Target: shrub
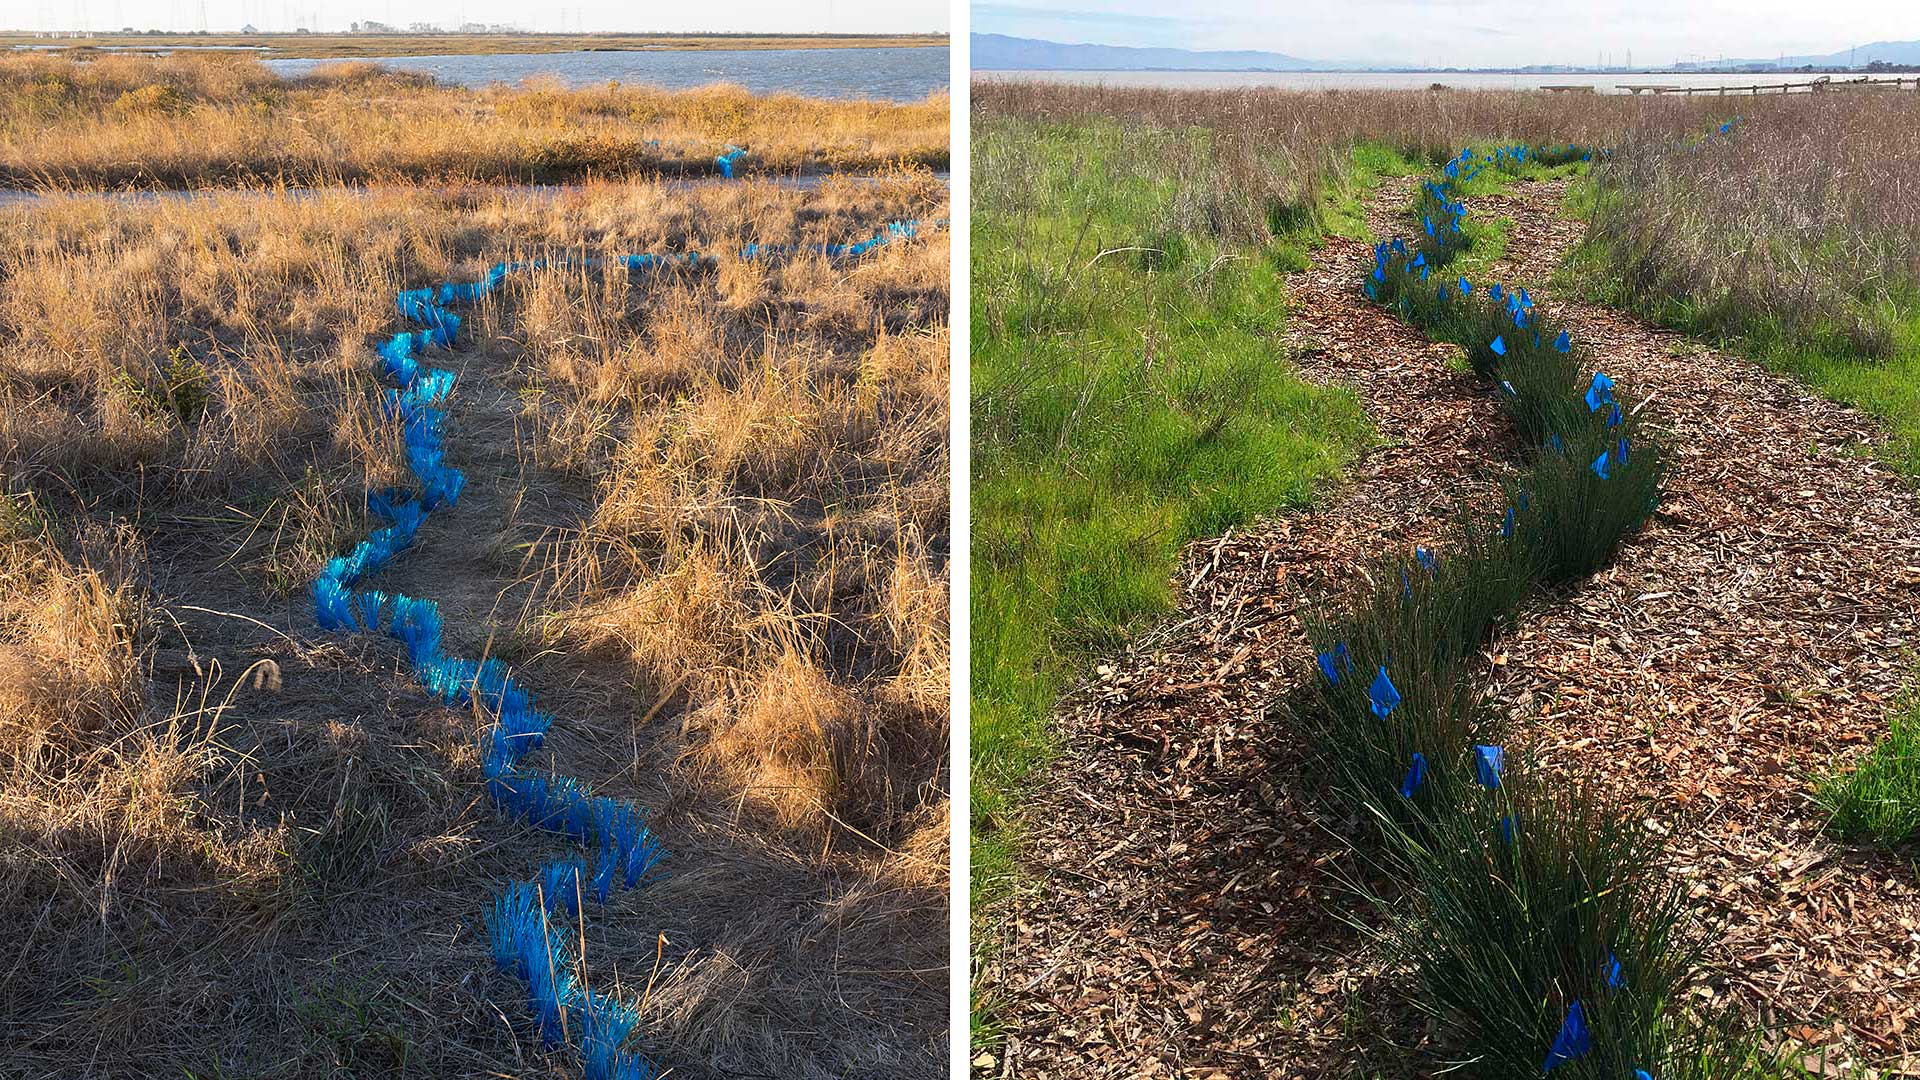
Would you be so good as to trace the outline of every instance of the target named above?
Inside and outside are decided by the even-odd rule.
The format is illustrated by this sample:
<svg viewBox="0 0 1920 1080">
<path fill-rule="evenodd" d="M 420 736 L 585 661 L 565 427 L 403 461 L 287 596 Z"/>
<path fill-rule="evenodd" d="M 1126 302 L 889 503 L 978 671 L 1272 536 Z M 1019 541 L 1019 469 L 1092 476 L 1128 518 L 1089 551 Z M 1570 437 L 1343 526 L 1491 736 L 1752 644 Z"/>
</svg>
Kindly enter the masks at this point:
<svg viewBox="0 0 1920 1080">
<path fill-rule="evenodd" d="M 180 91 L 170 85 L 149 84 L 122 93 L 115 101 L 113 107 L 116 112 L 126 115 L 153 114 L 171 115 L 185 112 L 190 106 Z"/>
<path fill-rule="evenodd" d="M 1313 703 L 1300 714 L 1330 784 L 1347 799 L 1365 802 L 1398 793 L 1411 771 L 1414 753 L 1419 753 L 1434 784 L 1416 787 L 1412 802 L 1425 806 L 1451 775 L 1462 770 L 1472 742 L 1492 740 L 1499 724 L 1467 677 L 1466 668 L 1491 630 L 1520 606 L 1532 589 L 1532 570 L 1528 554 L 1477 515 L 1462 512 L 1445 545 L 1377 561 L 1367 575 L 1369 586 L 1345 609 L 1310 618 L 1308 633 L 1319 661 Z M 1373 687 L 1383 674 L 1399 699 L 1381 714 Z"/>
<path fill-rule="evenodd" d="M 1660 444 L 1641 434 L 1640 424 L 1629 420 L 1614 428 L 1596 427 L 1536 452 L 1526 479 L 1507 488 L 1514 533 L 1531 555 L 1536 572 L 1547 583 L 1566 583 L 1588 576 L 1609 563 L 1623 541 L 1639 529 L 1657 505 L 1666 467 Z"/>
</svg>

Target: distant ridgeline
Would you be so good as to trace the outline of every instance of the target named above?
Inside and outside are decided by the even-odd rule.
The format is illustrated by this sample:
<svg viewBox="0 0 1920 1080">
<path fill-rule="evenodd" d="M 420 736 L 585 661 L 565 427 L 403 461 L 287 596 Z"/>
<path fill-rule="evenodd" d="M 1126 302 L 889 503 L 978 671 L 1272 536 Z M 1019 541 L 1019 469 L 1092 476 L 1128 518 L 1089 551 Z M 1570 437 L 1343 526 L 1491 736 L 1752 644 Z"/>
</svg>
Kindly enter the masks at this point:
<svg viewBox="0 0 1920 1080">
<path fill-rule="evenodd" d="M 641 1018 L 633 1006 L 585 986 L 561 919 L 580 919 L 585 897 L 603 905 L 615 888 L 634 889 L 655 875 L 665 854 L 649 828 L 647 812 L 624 800 L 594 794 L 583 781 L 522 764 L 542 744 L 555 720 L 496 658 L 480 662 L 446 653 L 441 616 L 434 601 L 354 587 L 408 549 L 431 511 L 456 504 L 464 484 L 463 473 L 445 463 L 446 407 L 456 381 L 453 372 L 424 365 L 423 353 L 453 346 L 462 320 L 447 305 L 471 303 L 493 292 L 511 275 L 550 266 L 614 267 L 643 272 L 709 269 L 717 260 L 690 252 L 498 263 L 481 280 L 399 292 L 397 313 L 421 329 L 396 333 L 377 348 L 379 371 L 399 387 L 384 391 L 384 409 L 400 424 L 409 469 L 418 486 L 369 493 L 368 510 L 390 522 L 325 567 L 312 586 L 316 620 L 329 631 L 382 634 L 405 643 L 414 676 L 424 689 L 450 706 L 478 709 L 494 721 L 482 739 L 481 756 L 488 794 L 504 814 L 565 837 L 592 853 L 562 855 L 542 866 L 530 880 L 510 882 L 498 891 L 485 918 L 497 966 L 524 982 L 534 1026 L 549 1051 L 570 1042 L 579 1044 L 587 1080 L 647 1080 L 657 1074 L 645 1057 L 622 1046 Z M 890 242 L 914 238 L 920 223 L 897 220 L 870 238 L 853 244 L 748 245 L 736 257 L 747 260 L 811 253 L 835 259 L 854 259 Z M 743 151 L 731 148 L 716 162 L 727 175 Z"/>
<path fill-rule="evenodd" d="M 1697 967 L 1701 936 L 1686 895 L 1656 870 L 1653 845 L 1633 822 L 1585 788 L 1511 769 L 1500 737 L 1511 721 L 1488 708 L 1472 681 L 1485 636 L 1544 590 L 1573 583 L 1601 569 L 1655 511 L 1666 471 L 1663 449 L 1646 431 L 1637 405 L 1585 357 L 1570 333 L 1521 288 L 1476 283 L 1443 272 L 1469 245 L 1462 191 L 1482 171 L 1516 172 L 1530 162 L 1550 167 L 1608 154 L 1575 146 L 1536 148 L 1516 145 L 1462 153 L 1423 187 L 1413 209 L 1421 231 L 1380 244 L 1362 287 L 1366 296 L 1438 339 L 1457 343 L 1533 449 L 1520 477 L 1504 485 L 1505 505 L 1492 521 L 1466 512 L 1442 545 L 1384 559 L 1359 596 L 1318 610 L 1307 626 L 1318 666 L 1301 718 L 1337 793 L 1381 828 L 1384 865 L 1412 886 L 1404 902 L 1381 899 L 1389 940 L 1401 947 L 1422 981 L 1419 1006 L 1451 1028 L 1458 1045 L 1492 1075 L 1535 1075 L 1578 1063 L 1578 1075 L 1656 1080 L 1702 1052 L 1678 1010 Z M 1731 122 L 1708 139 L 1731 136 Z"/>
</svg>

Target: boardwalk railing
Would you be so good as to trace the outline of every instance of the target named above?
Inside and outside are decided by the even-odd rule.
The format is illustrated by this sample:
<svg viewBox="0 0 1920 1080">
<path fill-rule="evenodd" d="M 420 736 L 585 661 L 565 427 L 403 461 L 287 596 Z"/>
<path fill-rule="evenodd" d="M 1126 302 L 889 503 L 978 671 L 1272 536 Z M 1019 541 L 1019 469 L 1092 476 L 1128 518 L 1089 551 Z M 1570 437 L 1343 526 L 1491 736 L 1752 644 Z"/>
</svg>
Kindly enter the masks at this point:
<svg viewBox="0 0 1920 1080">
<path fill-rule="evenodd" d="M 1636 95 L 1644 92 L 1652 94 L 1715 94 L 1723 96 L 1730 94 L 1758 95 L 1762 93 L 1821 92 L 1837 89 L 1883 89 L 1920 91 L 1920 76 L 1910 77 L 1876 78 L 1868 76 L 1836 81 L 1827 75 L 1808 81 L 1736 86 L 1682 86 L 1662 84 L 1619 84 L 1617 88 Z"/>
</svg>

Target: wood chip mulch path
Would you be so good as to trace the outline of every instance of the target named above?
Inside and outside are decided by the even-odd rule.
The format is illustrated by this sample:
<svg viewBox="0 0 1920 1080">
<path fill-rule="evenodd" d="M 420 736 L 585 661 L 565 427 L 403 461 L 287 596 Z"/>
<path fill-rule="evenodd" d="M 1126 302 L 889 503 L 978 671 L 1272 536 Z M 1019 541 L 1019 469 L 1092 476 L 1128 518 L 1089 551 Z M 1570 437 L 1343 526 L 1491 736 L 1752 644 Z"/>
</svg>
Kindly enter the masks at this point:
<svg viewBox="0 0 1920 1080">
<path fill-rule="evenodd" d="M 1345 920 L 1359 915 L 1335 880 L 1357 824 L 1324 819 L 1292 736 L 1267 710 L 1297 686 L 1310 664 L 1296 613 L 1302 601 L 1351 580 L 1369 557 L 1437 536 L 1448 509 L 1464 501 L 1488 507 L 1523 450 L 1486 389 L 1423 335 L 1366 303 L 1354 286 L 1371 257 L 1370 245 L 1333 238 L 1310 269 L 1290 278 L 1289 344 L 1306 377 L 1352 387 L 1383 441 L 1358 459 L 1321 507 L 1190 546 L 1180 572 L 1181 610 L 1064 702 L 1056 721 L 1065 748 L 1028 801 L 1025 887 L 987 916 L 999 934 L 977 981 L 1006 1034 L 994 1053 L 975 1059 L 975 1075 L 1033 1077 L 1421 1075 L 1432 1068 L 1417 1048 L 1432 1036 L 1394 1003 L 1407 975 L 1382 969 Z M 1607 308 L 1543 298 L 1624 391 L 1647 396 L 1675 465 L 1662 511 L 1611 567 L 1568 594 L 1531 608 L 1489 651 L 1493 695 L 1518 717 L 1511 753 L 1602 777 L 1652 804 L 1647 824 L 1671 837 L 1671 866 L 1721 925 L 1710 988 L 1761 1009 L 1796 1036 L 1897 1075 L 1920 1075 L 1920 888 L 1903 858 L 1824 839 L 1810 778 L 1879 737 L 1920 633 L 1920 503 L 1907 485 L 1860 451 L 1883 438 L 1873 421 L 1739 358 L 1698 347 Z M 1513 219 L 1507 256 L 1494 273 L 1537 294 L 1581 230 L 1557 216 L 1564 181 L 1474 200 L 1474 214 Z M 1414 180 L 1385 183 L 1367 206 L 1375 236 L 1402 234 Z"/>
</svg>

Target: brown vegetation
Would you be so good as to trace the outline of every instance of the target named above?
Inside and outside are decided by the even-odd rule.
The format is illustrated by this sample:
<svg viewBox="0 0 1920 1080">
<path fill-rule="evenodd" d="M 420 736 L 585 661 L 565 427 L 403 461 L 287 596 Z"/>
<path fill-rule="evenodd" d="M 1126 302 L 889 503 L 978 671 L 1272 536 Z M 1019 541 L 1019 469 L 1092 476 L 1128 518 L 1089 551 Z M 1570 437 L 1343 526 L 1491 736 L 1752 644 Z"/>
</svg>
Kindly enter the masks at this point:
<svg viewBox="0 0 1920 1080">
<path fill-rule="evenodd" d="M 1185 159 L 1159 171 L 1180 174 L 1185 197 L 1227 237 L 1259 241 L 1269 239 L 1271 226 L 1313 211 L 1329 178 L 1344 172 L 1351 148 L 1362 143 L 1385 144 L 1418 161 L 1440 162 L 1470 143 L 1515 140 L 1535 144 L 1615 145 L 1631 131 L 1690 137 L 1706 129 L 1707 119 L 1729 109 L 1709 98 L 1638 98 L 1614 95 L 1561 95 L 1514 91 L 1285 90 L 1261 88 L 1203 90 L 1142 88 L 983 80 L 972 85 L 972 106 L 976 118 L 1011 117 L 1050 122 L 1109 117 L 1148 128 L 1190 133 L 1167 151 Z"/>
<path fill-rule="evenodd" d="M 1761 337 L 1773 334 L 1854 354 L 1885 356 L 1896 350 L 1901 315 L 1889 309 L 1897 303 L 1911 309 L 1920 286 L 1920 141 L 1912 136 L 1920 117 L 1920 95 L 1905 93 L 1828 93 L 1778 101 L 1739 125 L 1734 136 L 1698 146 L 1633 132 L 1602 176 L 1592 242 L 1608 253 L 1609 271 L 1619 276 L 1624 299 L 1684 305 L 1693 327 Z"/>
<path fill-rule="evenodd" d="M 921 172 L 871 184 L 832 180 L 810 193 L 752 182 L 692 189 L 602 183 L 548 196 L 477 189 L 237 193 L 130 203 L 64 195 L 4 211 L 0 266 L 0 911 L 22 940 L 0 975 L 0 1016 L 13 1062 L 49 1070 L 80 1059 L 111 1075 L 370 1075 L 389 1071 L 534 1076 L 571 1067 L 529 1046 L 511 981 L 495 975 L 477 926 L 493 886 L 532 867 L 553 842 L 494 817 L 480 795 L 475 719 L 425 699 L 383 642 L 333 639 L 315 629 L 303 591 L 319 565 L 363 531 L 362 490 L 398 480 L 396 432 L 378 414 L 370 346 L 391 329 L 397 289 L 477 277 L 501 258 L 699 250 L 720 256 L 717 269 L 648 273 L 556 269 L 521 275 L 473 310 L 460 349 L 440 360 L 460 374 L 449 430 L 468 491 L 376 585 L 439 600 L 462 652 L 504 656 L 558 717 L 548 749 L 559 769 L 658 812 L 671 877 L 589 914 L 585 952 L 596 986 L 652 991 L 637 1045 L 682 1075 L 945 1075 L 947 238 L 937 231 L 848 265 L 804 255 L 745 266 L 729 255 L 741 244 L 860 239 L 889 219 L 945 217 L 945 187 Z"/>
<path fill-rule="evenodd" d="M 751 150 L 740 169 L 778 173 L 875 170 L 903 164 L 946 166 L 949 101 L 944 93 L 913 104 L 812 99 L 789 94 L 755 95 L 728 84 L 680 92 L 616 84 L 571 90 L 554 81 L 478 89 L 437 87 L 419 74 L 402 74 L 365 62 L 328 65 L 297 81 L 282 81 L 253 58 L 210 54 L 153 57 L 115 54 L 78 59 L 55 55 L 0 56 L 0 183 L 41 188 L 287 183 L 299 186 L 405 180 L 546 182 L 596 176 L 711 175 L 714 157 L 731 144 Z"/>
</svg>

